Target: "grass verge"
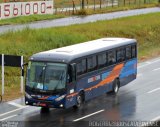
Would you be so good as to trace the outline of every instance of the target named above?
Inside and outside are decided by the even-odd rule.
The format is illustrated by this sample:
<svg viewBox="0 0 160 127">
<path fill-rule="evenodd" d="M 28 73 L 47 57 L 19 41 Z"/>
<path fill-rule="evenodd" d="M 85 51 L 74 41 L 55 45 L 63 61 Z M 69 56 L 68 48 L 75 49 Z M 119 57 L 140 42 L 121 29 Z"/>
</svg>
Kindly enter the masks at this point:
<svg viewBox="0 0 160 127">
<path fill-rule="evenodd" d="M 56 15 L 48 14 L 44 14 L 46 15 L 32 15 L 28 16 L 16 17 L 8 19 L 4 19 L 0 20 L 0 26 L 4 25 L 8 25 L 21 24 L 33 22 L 37 21 L 48 20 L 62 18 L 67 17 L 62 14 Z"/>
<path fill-rule="evenodd" d="M 24 55 L 26 62 L 28 57 L 37 52 L 56 48 L 77 43 L 83 42 L 100 38 L 107 37 L 119 37 L 136 38 L 138 41 L 138 55 L 139 61 L 143 61 L 147 59 L 155 57 L 160 56 L 160 40 L 159 42 L 160 34 L 160 13 L 152 13 L 150 14 L 121 18 L 112 20 L 104 21 L 100 21 L 93 23 L 82 24 L 63 27 L 52 28 L 40 29 L 36 30 L 27 28 L 21 31 L 13 32 L 13 31 L 0 35 L 0 52 L 5 54 Z M 7 91 L 4 97 L 6 99 L 12 99 L 17 97 L 21 95 L 20 92 L 20 84 L 19 80 L 20 72 L 15 68 L 6 68 L 5 71 L 6 80 L 5 85 Z"/>
</svg>

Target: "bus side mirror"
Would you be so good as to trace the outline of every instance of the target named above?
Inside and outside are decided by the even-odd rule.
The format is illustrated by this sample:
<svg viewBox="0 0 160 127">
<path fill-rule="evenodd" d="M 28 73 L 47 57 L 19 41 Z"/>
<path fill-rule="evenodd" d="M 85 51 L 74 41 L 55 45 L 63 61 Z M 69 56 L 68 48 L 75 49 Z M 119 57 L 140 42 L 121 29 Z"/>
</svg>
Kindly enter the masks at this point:
<svg viewBox="0 0 160 127">
<path fill-rule="evenodd" d="M 72 64 L 71 65 L 71 81 L 73 81 L 71 82 L 76 81 L 76 64 L 74 63 Z"/>
<path fill-rule="evenodd" d="M 22 68 L 21 75 L 23 78 L 24 76 L 24 68 Z"/>
<path fill-rule="evenodd" d="M 29 63 L 24 63 L 21 67 L 21 76 L 24 77 L 24 66 L 27 66 L 28 64 Z"/>
</svg>

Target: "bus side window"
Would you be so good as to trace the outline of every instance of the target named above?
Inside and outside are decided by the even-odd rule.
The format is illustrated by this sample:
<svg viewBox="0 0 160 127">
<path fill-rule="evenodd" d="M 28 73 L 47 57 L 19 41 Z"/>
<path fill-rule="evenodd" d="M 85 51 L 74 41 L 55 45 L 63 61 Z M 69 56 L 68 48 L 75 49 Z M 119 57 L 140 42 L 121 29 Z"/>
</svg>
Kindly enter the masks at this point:
<svg viewBox="0 0 160 127">
<path fill-rule="evenodd" d="M 119 49 L 117 51 L 117 62 L 121 62 L 125 60 L 125 52 L 123 48 Z"/>
<path fill-rule="evenodd" d="M 107 64 L 107 55 L 108 54 L 105 53 L 97 55 L 98 59 L 98 68 L 102 68 L 106 66 Z"/>
<path fill-rule="evenodd" d="M 76 66 L 77 74 L 78 75 L 80 75 L 82 71 L 81 66 L 81 62 L 78 62 Z"/>
<path fill-rule="evenodd" d="M 77 75 L 79 75 L 83 74 L 87 72 L 86 63 L 86 59 L 84 59 L 80 61 L 77 63 Z"/>
<path fill-rule="evenodd" d="M 135 58 L 136 56 L 136 46 L 134 45 L 132 45 L 132 58 Z"/>
<path fill-rule="evenodd" d="M 126 49 L 126 60 L 132 59 L 131 58 L 131 46 L 127 46 Z"/>
<path fill-rule="evenodd" d="M 108 64 L 111 65 L 115 63 L 116 61 L 116 55 L 115 51 L 109 51 L 108 54 Z"/>
<path fill-rule="evenodd" d="M 87 72 L 86 59 L 83 59 L 82 62 L 82 67 L 81 65 L 82 70 L 82 74 L 86 73 Z"/>
<path fill-rule="evenodd" d="M 88 57 L 87 60 L 87 66 L 88 72 L 95 70 L 97 67 L 97 61 L 96 56 L 91 56 L 93 57 Z"/>
<path fill-rule="evenodd" d="M 69 83 L 72 82 L 76 81 L 76 65 L 77 64 L 73 63 L 69 65 L 68 71 L 68 75 L 67 80 Z"/>
</svg>

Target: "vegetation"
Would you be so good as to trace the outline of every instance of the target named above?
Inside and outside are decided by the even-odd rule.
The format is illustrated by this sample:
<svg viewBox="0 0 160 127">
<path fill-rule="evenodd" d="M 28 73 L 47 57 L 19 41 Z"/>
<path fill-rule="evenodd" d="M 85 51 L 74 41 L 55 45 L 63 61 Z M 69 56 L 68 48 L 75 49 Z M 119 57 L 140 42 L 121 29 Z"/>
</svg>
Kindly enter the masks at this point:
<svg viewBox="0 0 160 127">
<path fill-rule="evenodd" d="M 54 0 L 56 8 L 57 7 L 72 7 L 74 3 L 76 7 L 77 6 L 81 6 L 81 8 L 85 8 L 85 6 L 97 4 L 95 5 L 101 5 L 111 3 L 109 4 L 113 4 L 117 3 L 119 7 L 120 6 L 132 5 L 136 5 L 138 6 L 144 4 L 156 4 L 160 2 L 159 0 Z"/>
<path fill-rule="evenodd" d="M 0 35 L 0 52 L 5 54 L 24 55 L 26 63 L 28 59 L 32 54 L 42 51 L 48 50 L 60 47 L 77 43 L 83 42 L 100 38 L 105 37 L 119 37 L 136 38 L 138 41 L 138 57 L 140 61 L 160 55 L 160 44 L 159 40 L 160 36 L 160 22 L 160 13 L 153 13 L 149 14 L 122 18 L 105 21 L 100 21 L 93 23 L 82 24 L 63 27 L 49 28 L 36 30 L 27 28 L 21 31 L 14 32 L 12 31 Z M 18 70 L 17 68 L 13 69 L 6 67 L 5 70 L 5 88 L 7 92 L 4 97 L 7 98 L 14 98 L 21 95 L 20 93 L 20 81 L 19 83 L 20 78 L 17 76 L 20 76 L 20 69 Z"/>
<path fill-rule="evenodd" d="M 63 11 L 59 10 L 59 12 L 56 11 L 56 14 L 59 14 L 64 13 L 66 15 L 72 15 L 70 14 L 79 15 L 87 15 L 101 13 L 105 13 L 117 11 L 129 10 L 132 9 L 147 8 L 152 7 L 159 6 L 160 1 L 158 0 L 124 0 L 83 0 L 83 3 L 82 0 L 74 0 L 74 3 L 73 0 L 64 0 L 63 2 L 61 1 L 55 1 L 55 8 L 62 8 Z M 74 11 L 66 9 L 63 8 L 73 8 L 74 6 Z M 79 10 L 76 8 L 80 7 L 81 9 Z M 65 10 L 67 11 L 64 11 Z"/>
<path fill-rule="evenodd" d="M 33 15 L 27 16 L 17 17 L 9 19 L 4 19 L 0 20 L 0 25 L 4 25 L 19 24 L 30 23 L 31 22 L 43 20 L 47 20 L 61 18 L 65 17 L 65 16 L 61 14 L 57 15 L 45 14 L 47 15 Z"/>
<path fill-rule="evenodd" d="M 81 7 L 82 5 L 82 0 L 74 0 L 75 8 L 74 7 L 74 12 L 71 10 L 63 9 L 66 8 L 71 8 L 72 10 L 73 4 L 73 0 L 55 0 L 54 3 L 55 13 L 57 14 L 39 15 L 33 15 L 29 16 L 17 17 L 9 19 L 6 19 L 0 20 L 0 25 L 20 24 L 28 23 L 36 21 L 47 20 L 55 19 L 57 18 L 61 18 L 70 15 L 87 15 L 101 13 L 106 13 L 110 12 L 127 10 L 131 9 L 146 8 L 152 7 L 159 6 L 159 0 L 84 0 L 84 9 L 78 10 L 77 7 Z M 24 0 L 24 2 L 27 1 L 33 1 L 31 0 Z M 2 0 L 0 0 L 0 2 L 5 2 Z M 95 8 L 94 9 L 94 4 L 97 7 Z M 109 4 L 112 6 L 107 6 Z M 57 8 L 62 8 L 58 10 Z M 88 7 L 91 6 L 92 6 L 92 8 Z M 8 1 L 10 0 L 5 0 Z M 105 5 L 106 7 L 103 6 Z M 112 5 L 113 3 L 113 7 Z"/>
<path fill-rule="evenodd" d="M 106 13 L 113 12 L 122 11 L 129 10 L 138 9 L 145 8 L 149 8 L 154 7 L 159 5 L 157 4 L 143 4 L 141 5 L 137 6 L 135 5 L 118 6 L 112 7 L 103 8 L 99 9 L 101 8 L 98 8 L 95 10 L 87 8 L 89 9 L 81 9 L 76 11 L 75 15 L 88 15 L 95 14 Z"/>
</svg>

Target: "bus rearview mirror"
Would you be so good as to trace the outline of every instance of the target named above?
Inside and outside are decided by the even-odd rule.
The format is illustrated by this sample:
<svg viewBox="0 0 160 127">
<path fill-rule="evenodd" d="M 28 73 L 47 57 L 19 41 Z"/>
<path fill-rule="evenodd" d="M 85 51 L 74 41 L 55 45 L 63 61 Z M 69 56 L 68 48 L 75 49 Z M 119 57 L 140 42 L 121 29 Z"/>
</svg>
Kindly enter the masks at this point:
<svg viewBox="0 0 160 127">
<path fill-rule="evenodd" d="M 21 76 L 24 77 L 24 66 L 27 66 L 28 64 L 29 63 L 24 63 L 21 67 Z"/>
</svg>

